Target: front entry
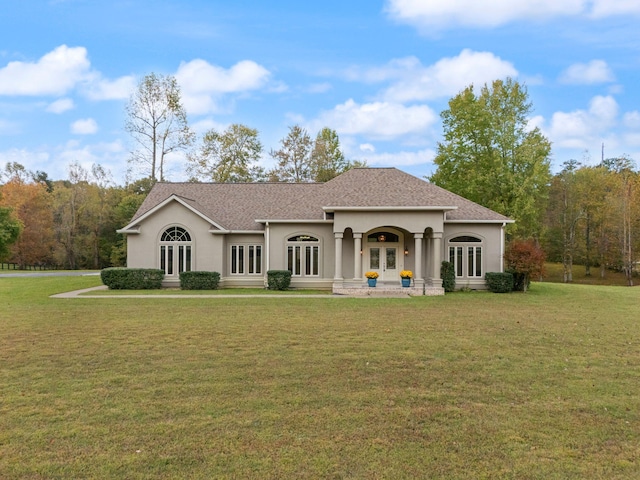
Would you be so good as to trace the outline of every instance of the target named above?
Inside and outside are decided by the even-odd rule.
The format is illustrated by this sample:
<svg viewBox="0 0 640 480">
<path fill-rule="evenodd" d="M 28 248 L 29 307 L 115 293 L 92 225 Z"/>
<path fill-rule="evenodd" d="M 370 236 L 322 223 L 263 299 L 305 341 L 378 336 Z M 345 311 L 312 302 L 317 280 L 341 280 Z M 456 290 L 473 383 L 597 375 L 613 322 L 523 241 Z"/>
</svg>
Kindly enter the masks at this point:
<svg viewBox="0 0 640 480">
<path fill-rule="evenodd" d="M 397 261 L 398 247 L 391 247 L 387 246 L 381 247 L 377 246 L 369 248 L 369 271 L 376 271 L 379 275 L 379 281 L 385 281 L 398 280 L 398 271 Z"/>
<path fill-rule="evenodd" d="M 400 240 L 399 235 L 386 231 L 383 232 L 375 232 L 368 235 L 365 249 L 367 257 L 365 263 L 366 271 L 373 271 L 377 272 L 379 276 L 378 280 L 384 282 L 400 282 L 399 273 L 402 267 L 400 264 L 401 260 L 399 256 L 400 248 Z"/>
</svg>

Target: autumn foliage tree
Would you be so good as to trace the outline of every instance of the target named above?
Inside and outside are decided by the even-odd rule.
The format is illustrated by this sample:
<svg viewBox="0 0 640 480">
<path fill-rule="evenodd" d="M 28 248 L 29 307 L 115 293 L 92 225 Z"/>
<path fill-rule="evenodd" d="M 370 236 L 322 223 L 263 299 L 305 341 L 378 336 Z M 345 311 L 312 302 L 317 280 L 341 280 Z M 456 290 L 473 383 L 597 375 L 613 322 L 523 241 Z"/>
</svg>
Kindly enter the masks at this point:
<svg viewBox="0 0 640 480">
<path fill-rule="evenodd" d="M 545 256 L 544 252 L 534 240 L 526 240 L 516 239 L 511 242 L 507 248 L 504 255 L 505 268 L 514 275 L 514 290 L 519 291 L 527 291 L 531 278 L 542 276 L 544 272 Z"/>
<path fill-rule="evenodd" d="M 26 182 L 16 176 L 2 187 L 2 198 L 0 202 L 0 206 L 12 208 L 14 214 L 23 226 L 23 229 L 17 240 L 13 243 L 9 257 L 11 261 L 17 263 L 22 267 L 36 264 L 51 263 L 54 245 L 53 230 L 53 216 L 51 208 L 51 197 L 45 186 L 39 183 Z"/>
</svg>

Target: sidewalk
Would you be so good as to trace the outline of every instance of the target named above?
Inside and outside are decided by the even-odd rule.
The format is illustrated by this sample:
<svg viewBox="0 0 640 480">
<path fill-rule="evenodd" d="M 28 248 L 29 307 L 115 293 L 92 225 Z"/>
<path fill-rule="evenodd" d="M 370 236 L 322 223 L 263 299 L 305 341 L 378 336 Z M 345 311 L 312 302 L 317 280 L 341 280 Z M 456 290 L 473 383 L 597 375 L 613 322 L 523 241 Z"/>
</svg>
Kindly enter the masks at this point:
<svg viewBox="0 0 640 480">
<path fill-rule="evenodd" d="M 297 294 L 254 294 L 250 295 L 238 294 L 193 295 L 185 294 L 140 295 L 138 294 L 128 295 L 124 294 L 102 295 L 92 295 L 87 293 L 94 291 L 106 290 L 108 288 L 105 285 L 52 295 L 49 298 L 79 299 L 101 299 L 124 298 L 152 299 L 163 298 L 179 299 L 182 298 L 239 298 L 306 298 L 319 298 L 323 299 L 330 298 L 383 298 L 383 295 L 368 296 L 366 295 L 349 295 Z M 387 297 L 389 298 L 412 298 L 407 294 L 394 294 Z"/>
</svg>

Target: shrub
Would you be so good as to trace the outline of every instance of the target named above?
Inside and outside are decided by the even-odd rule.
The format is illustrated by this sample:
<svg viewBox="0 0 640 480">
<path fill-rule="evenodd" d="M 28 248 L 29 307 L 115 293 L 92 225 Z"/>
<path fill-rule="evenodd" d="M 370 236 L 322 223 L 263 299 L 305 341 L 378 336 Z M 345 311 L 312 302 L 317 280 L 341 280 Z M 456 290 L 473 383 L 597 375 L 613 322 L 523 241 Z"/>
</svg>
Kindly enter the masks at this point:
<svg viewBox="0 0 640 480">
<path fill-rule="evenodd" d="M 180 273 L 180 287 L 184 290 L 216 290 L 218 287 L 220 279 L 220 272 L 198 271 L 186 271 Z"/>
<path fill-rule="evenodd" d="M 287 270 L 268 270 L 267 273 L 268 288 L 271 290 L 286 290 L 289 288 L 291 281 L 291 272 Z"/>
<path fill-rule="evenodd" d="M 487 287 L 491 292 L 496 293 L 508 293 L 513 291 L 514 287 L 514 277 L 512 273 L 508 272 L 487 272 L 485 275 L 485 280 Z"/>
<path fill-rule="evenodd" d="M 140 289 L 160 289 L 164 275 L 164 271 L 157 269 L 127 268 L 121 267 L 114 267 L 110 268 L 106 268 L 101 271 L 101 281 L 110 289 L 129 289 L 133 290 Z"/>
<path fill-rule="evenodd" d="M 446 293 L 447 292 L 454 292 L 456 284 L 455 275 L 454 264 L 447 261 L 442 261 L 440 274 L 441 272 L 442 285 Z"/>
<path fill-rule="evenodd" d="M 542 276 L 544 272 L 545 254 L 536 242 L 532 240 L 524 240 L 516 239 L 511 242 L 507 248 L 504 255 L 506 270 L 514 274 L 514 291 L 526 291 L 533 276 Z"/>
</svg>

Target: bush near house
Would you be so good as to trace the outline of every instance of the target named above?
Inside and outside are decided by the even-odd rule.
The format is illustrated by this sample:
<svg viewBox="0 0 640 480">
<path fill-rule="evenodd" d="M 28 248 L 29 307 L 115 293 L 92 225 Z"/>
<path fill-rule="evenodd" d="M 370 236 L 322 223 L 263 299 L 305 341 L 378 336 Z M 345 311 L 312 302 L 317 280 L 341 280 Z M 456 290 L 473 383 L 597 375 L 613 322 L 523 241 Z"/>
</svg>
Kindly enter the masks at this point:
<svg viewBox="0 0 640 480">
<path fill-rule="evenodd" d="M 287 270 L 269 270 L 267 273 L 268 289 L 273 290 L 286 290 L 289 288 L 291 281 L 291 272 Z"/>
<path fill-rule="evenodd" d="M 441 272 L 442 286 L 446 292 L 454 292 L 456 284 L 455 275 L 454 264 L 447 261 L 443 261 L 441 265 Z"/>
<path fill-rule="evenodd" d="M 182 290 L 214 290 L 218 289 L 220 278 L 220 272 L 198 271 L 189 271 L 187 272 L 181 272 L 179 276 L 180 278 L 180 286 Z"/>
<path fill-rule="evenodd" d="M 494 293 L 509 293 L 513 291 L 514 287 L 514 277 L 512 273 L 508 272 L 487 272 L 485 275 L 485 280 L 488 290 Z"/>
<path fill-rule="evenodd" d="M 164 271 L 159 269 L 123 268 L 125 267 L 114 267 L 110 268 L 106 268 L 101 271 L 101 279 L 103 283 L 111 289 L 128 290 L 151 289 L 160 289 L 164 275 Z"/>
</svg>

